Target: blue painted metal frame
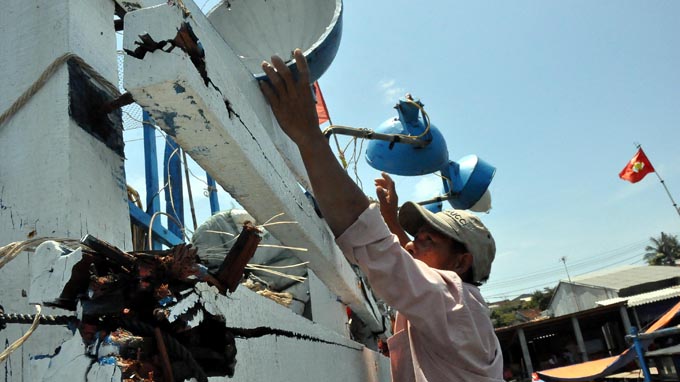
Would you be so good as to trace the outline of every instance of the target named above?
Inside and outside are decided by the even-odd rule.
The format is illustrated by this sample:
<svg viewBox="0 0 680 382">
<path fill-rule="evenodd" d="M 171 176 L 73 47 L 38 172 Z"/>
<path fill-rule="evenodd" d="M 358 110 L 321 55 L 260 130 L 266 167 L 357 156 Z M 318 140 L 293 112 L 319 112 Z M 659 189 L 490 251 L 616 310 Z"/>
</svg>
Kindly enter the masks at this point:
<svg viewBox="0 0 680 382">
<path fill-rule="evenodd" d="M 143 129 L 144 145 L 146 192 L 146 204 L 147 208 L 146 212 L 148 219 L 156 213 L 160 211 L 160 200 L 158 172 L 157 153 L 155 133 L 155 129 L 150 122 L 151 118 L 147 111 L 143 111 Z M 154 237 L 152 243 L 152 249 L 157 250 L 162 249 L 162 242 Z M 130 213 L 133 218 L 133 210 L 131 206 Z M 146 226 L 148 229 L 148 221 Z"/>
<path fill-rule="evenodd" d="M 634 348 L 638 357 L 639 365 L 643 373 L 644 378 L 644 382 L 648 382 L 652 381 L 651 374 L 647 364 L 644 357 L 645 350 L 643 346 L 641 341 L 638 336 L 638 331 L 637 327 L 633 326 L 630 329 L 630 333 L 633 338 L 633 342 Z"/>
<path fill-rule="evenodd" d="M 165 190 L 165 198 L 166 202 L 165 211 L 176 219 L 184 227 L 184 212 L 182 175 L 181 166 L 181 156 L 180 149 L 176 142 L 171 138 L 167 136 L 164 157 L 164 184 L 169 185 Z M 182 227 L 176 223 L 172 219 L 168 219 L 168 230 L 178 236 L 183 237 Z"/>
<path fill-rule="evenodd" d="M 152 231 L 154 235 L 154 248 L 155 249 L 161 249 L 160 245 L 164 244 L 168 246 L 174 246 L 183 243 L 183 240 L 161 225 L 161 219 L 155 219 Z M 148 228 L 150 224 L 151 216 L 131 202 L 129 202 L 130 216 L 133 223 L 144 226 Z M 156 242 L 158 244 L 158 248 L 155 247 Z"/>
<path fill-rule="evenodd" d="M 143 110 L 143 127 L 145 170 L 146 202 L 147 210 L 144 211 L 129 201 L 130 218 L 133 223 L 148 228 L 153 215 L 161 211 L 157 151 L 155 131 L 149 113 Z M 179 146 L 168 136 L 165 147 L 164 160 L 164 183 L 172 182 L 170 187 L 165 187 L 166 211 L 184 226 L 183 188 L 180 153 L 172 154 Z M 162 249 L 162 245 L 173 246 L 182 243 L 184 235 L 180 226 L 168 218 L 168 228 L 163 227 L 160 219 L 155 219 L 153 228 L 152 249 L 157 250 Z M 220 209 L 215 180 L 206 172 L 208 187 L 208 194 L 210 202 L 211 214 L 217 213 Z"/>
<path fill-rule="evenodd" d="M 216 181 L 206 172 L 207 181 L 208 185 L 208 193 L 210 204 L 211 211 L 211 215 L 213 215 L 220 211 L 219 202 L 217 194 Z"/>
</svg>

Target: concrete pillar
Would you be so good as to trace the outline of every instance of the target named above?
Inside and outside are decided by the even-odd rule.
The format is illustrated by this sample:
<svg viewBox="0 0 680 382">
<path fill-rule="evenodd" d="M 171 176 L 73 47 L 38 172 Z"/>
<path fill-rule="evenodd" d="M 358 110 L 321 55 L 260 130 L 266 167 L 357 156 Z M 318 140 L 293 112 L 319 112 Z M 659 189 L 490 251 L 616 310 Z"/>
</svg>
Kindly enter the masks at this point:
<svg viewBox="0 0 680 382">
<path fill-rule="evenodd" d="M 84 74 L 78 64 L 61 65 L 24 107 L 0 125 L 0 246 L 34 237 L 64 237 L 78 239 L 88 233 L 130 250 L 130 233 L 125 176 L 123 165 L 121 116 L 114 113 L 95 121 L 88 120 L 95 105 L 88 103 L 98 98 L 112 96 Z M 0 62 L 4 75 L 0 76 L 0 112 L 6 111 L 55 59 L 68 52 L 75 53 L 111 83 L 118 84 L 114 23 L 114 3 L 109 0 L 10 0 L 3 2 L 0 18 L 0 30 L 4 36 L 0 41 Z M 56 326 L 41 326 L 21 349 L 13 353 L 3 366 L 12 380 L 42 380 L 41 357 L 50 355 L 64 340 L 74 335 L 68 329 Z M 35 314 L 25 297 L 30 288 L 29 273 L 32 257 L 25 252 L 0 269 L 0 303 L 6 312 Z M 12 324 L 0 332 L 0 341 L 4 344 L 16 340 L 29 326 Z M 43 309 L 43 314 L 74 314 L 52 309 Z"/>
<path fill-rule="evenodd" d="M 125 177 L 123 165 L 121 119 L 119 114 L 90 123 L 76 116 L 84 104 L 97 90 L 84 87 L 89 81 L 78 73 L 78 66 L 63 64 L 32 99 L 10 119 L 0 126 L 0 244 L 43 236 L 79 238 L 87 232 L 121 247 L 128 247 L 130 242 L 129 218 L 126 203 Z M 12 0 L 4 3 L 0 18 L 3 34 L 0 64 L 6 74 L 0 78 L 0 110 L 5 111 L 40 75 L 56 58 L 67 52 L 76 53 L 111 83 L 118 84 L 115 33 L 113 26 L 113 2 L 105 0 L 72 0 L 56 2 L 41 0 Z M 85 99 L 74 96 L 82 94 Z"/>
<path fill-rule="evenodd" d="M 637 327 L 640 328 L 642 327 L 637 311 L 635 307 L 633 307 L 633 312 L 636 324 Z"/>
<path fill-rule="evenodd" d="M 578 320 L 576 317 L 571 317 L 571 320 L 580 354 L 581 352 L 582 361 L 588 361 L 588 356 Z"/>
<path fill-rule="evenodd" d="M 631 325 L 632 327 L 628 313 L 627 308 L 625 305 L 621 305 L 623 306 L 620 306 L 620 312 L 622 320 L 624 327 L 624 336 L 630 333 Z"/>
<path fill-rule="evenodd" d="M 529 351 L 524 332 L 522 328 L 519 328 L 517 333 L 519 338 L 523 356 L 528 375 L 531 375 L 534 371 Z"/>
</svg>

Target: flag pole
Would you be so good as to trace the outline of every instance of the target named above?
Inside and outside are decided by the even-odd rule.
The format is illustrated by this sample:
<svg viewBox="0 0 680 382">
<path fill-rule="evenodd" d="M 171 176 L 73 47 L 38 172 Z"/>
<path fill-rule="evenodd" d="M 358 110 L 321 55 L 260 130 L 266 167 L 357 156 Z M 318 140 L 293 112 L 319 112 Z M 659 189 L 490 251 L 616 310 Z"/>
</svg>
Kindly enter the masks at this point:
<svg viewBox="0 0 680 382">
<path fill-rule="evenodd" d="M 680 209 L 675 201 L 672 196 L 668 188 L 665 183 L 665 182 L 661 177 L 656 169 L 657 168 L 654 168 L 654 172 L 657 177 L 662 185 L 668 196 L 671 201 L 674 208 L 680 217 Z M 636 148 L 641 149 L 641 145 L 640 144 L 636 144 Z"/>
</svg>

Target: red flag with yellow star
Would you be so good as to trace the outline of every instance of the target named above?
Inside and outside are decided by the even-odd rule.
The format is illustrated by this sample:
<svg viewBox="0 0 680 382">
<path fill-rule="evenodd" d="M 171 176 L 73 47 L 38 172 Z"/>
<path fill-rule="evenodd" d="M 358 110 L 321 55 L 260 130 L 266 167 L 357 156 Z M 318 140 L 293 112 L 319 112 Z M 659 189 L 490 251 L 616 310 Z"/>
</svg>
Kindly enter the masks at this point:
<svg viewBox="0 0 680 382">
<path fill-rule="evenodd" d="M 641 148 L 637 152 L 622 171 L 619 173 L 619 177 L 632 183 L 636 183 L 643 179 L 646 175 L 655 171 L 651 163 Z"/>
<path fill-rule="evenodd" d="M 317 82 L 313 82 L 313 86 L 315 94 L 316 104 L 316 109 L 318 117 L 318 121 L 319 125 L 321 125 L 326 122 L 330 122 L 330 118 L 327 107 L 319 86 Z"/>
</svg>

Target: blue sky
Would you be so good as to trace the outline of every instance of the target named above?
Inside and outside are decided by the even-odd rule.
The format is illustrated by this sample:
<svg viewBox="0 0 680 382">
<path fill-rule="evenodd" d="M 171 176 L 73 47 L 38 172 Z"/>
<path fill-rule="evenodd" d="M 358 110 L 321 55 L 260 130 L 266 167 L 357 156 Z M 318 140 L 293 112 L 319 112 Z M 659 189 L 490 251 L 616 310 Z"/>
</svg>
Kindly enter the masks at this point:
<svg viewBox="0 0 680 382">
<path fill-rule="evenodd" d="M 334 123 L 349 126 L 375 128 L 395 114 L 392 107 L 406 91 L 421 99 L 432 121 L 446 137 L 451 159 L 475 153 L 498 168 L 491 187 L 493 210 L 481 216 L 496 238 L 497 255 L 488 284 L 481 289 L 486 298 L 493 301 L 550 286 L 567 277 L 560 257 L 564 257 L 571 276 L 598 269 L 641 262 L 649 237 L 663 232 L 680 233 L 680 217 L 654 174 L 634 185 L 618 179 L 618 173 L 636 152 L 634 143 L 639 141 L 676 199 L 680 199 L 680 96 L 679 1 L 580 1 L 558 2 L 536 1 L 457 1 L 345 0 L 342 42 L 334 62 L 319 81 Z M 438 177 L 432 175 L 420 177 L 396 177 L 400 200 L 422 200 L 440 188 Z M 368 195 L 373 195 L 372 179 L 380 174 L 361 160 L 356 169 Z M 128 168 L 131 183 L 139 182 L 142 174 Z M 199 1 L 195 2 L 207 12 L 217 1 Z M 135 150 L 135 136 L 127 133 L 129 150 Z M 205 198 L 198 197 L 200 205 L 207 205 Z M 230 205 L 223 195 L 223 207 Z"/>
</svg>

